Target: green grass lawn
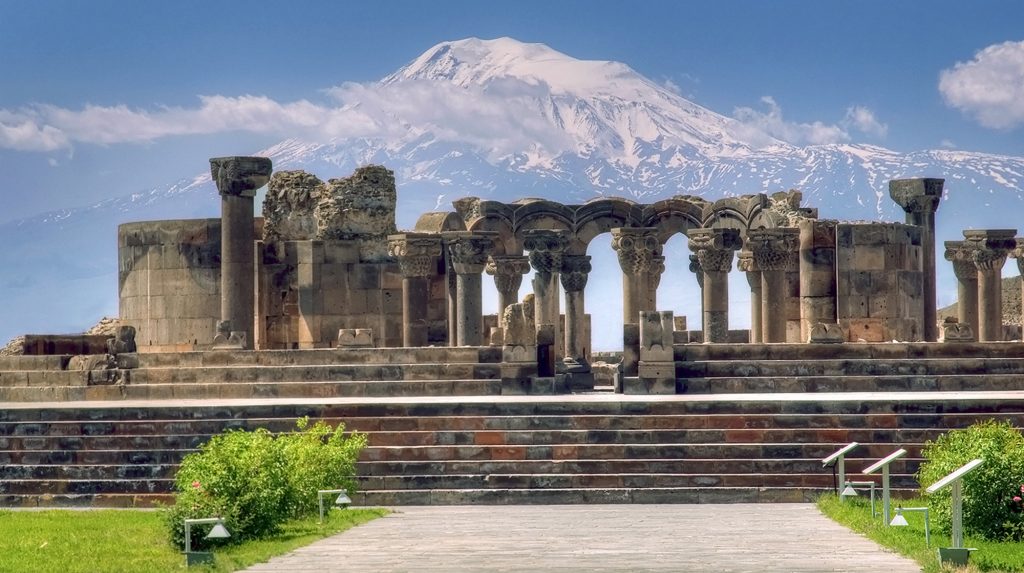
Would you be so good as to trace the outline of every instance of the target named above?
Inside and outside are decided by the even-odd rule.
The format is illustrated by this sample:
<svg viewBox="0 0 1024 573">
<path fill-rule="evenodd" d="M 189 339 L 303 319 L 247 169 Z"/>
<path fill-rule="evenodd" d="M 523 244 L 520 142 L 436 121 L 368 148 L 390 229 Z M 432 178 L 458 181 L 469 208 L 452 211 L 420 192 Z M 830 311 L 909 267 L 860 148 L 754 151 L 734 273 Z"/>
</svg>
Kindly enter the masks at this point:
<svg viewBox="0 0 1024 573">
<path fill-rule="evenodd" d="M 924 573 L 935 573 L 945 570 L 939 567 L 936 548 L 950 546 L 950 535 L 937 532 L 933 522 L 931 534 L 931 547 L 925 546 L 924 515 L 917 512 L 908 512 L 904 514 L 910 525 L 906 527 L 883 526 L 881 517 L 871 518 L 870 505 L 866 499 L 860 498 L 841 503 L 835 495 L 827 495 L 819 499 L 818 506 L 826 516 L 894 551 L 917 561 L 924 569 Z M 964 546 L 979 549 L 971 554 L 967 571 L 982 571 L 998 573 L 1024 573 L 1024 543 L 998 542 L 987 541 L 966 536 Z M 926 499 L 894 500 L 893 513 L 898 505 L 909 507 L 924 507 L 928 505 Z M 881 503 L 877 502 L 877 512 L 881 513 Z"/>
<path fill-rule="evenodd" d="M 171 546 L 158 511 L 112 510 L 78 511 L 51 510 L 47 511 L 0 511 L 0 572 L 109 573 L 155 573 L 185 570 L 183 554 Z M 348 509 L 343 511 L 333 510 L 323 525 L 319 525 L 316 517 L 287 524 L 281 533 L 272 538 L 217 549 L 215 566 L 209 567 L 194 567 L 188 570 L 227 572 L 238 570 L 387 514 L 385 509 Z"/>
</svg>

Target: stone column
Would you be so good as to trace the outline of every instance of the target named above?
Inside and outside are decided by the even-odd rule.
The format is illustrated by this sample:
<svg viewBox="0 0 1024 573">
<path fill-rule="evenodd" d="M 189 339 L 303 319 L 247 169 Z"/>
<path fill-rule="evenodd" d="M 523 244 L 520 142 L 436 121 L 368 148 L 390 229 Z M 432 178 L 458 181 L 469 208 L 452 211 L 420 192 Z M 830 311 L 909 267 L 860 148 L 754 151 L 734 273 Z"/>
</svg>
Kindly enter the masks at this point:
<svg viewBox="0 0 1024 573">
<path fill-rule="evenodd" d="M 483 343 L 482 298 L 482 288 L 481 277 L 498 234 L 494 232 L 476 231 L 471 232 L 460 231 L 443 233 L 456 277 L 457 287 L 456 346 L 479 346 Z"/>
<path fill-rule="evenodd" d="M 559 293 L 559 279 L 558 275 L 561 270 L 564 251 L 569 242 L 569 231 L 559 230 L 536 229 L 524 231 L 524 249 L 527 250 L 530 263 L 535 272 L 533 280 L 533 288 L 535 296 L 535 323 L 539 333 L 545 325 L 549 325 L 553 339 L 551 342 L 555 347 L 554 353 L 556 361 L 561 355 L 561 329 Z"/>
<path fill-rule="evenodd" d="M 623 306 L 624 310 L 623 355 L 623 376 L 636 376 L 638 372 L 639 356 L 639 328 L 640 312 L 655 310 L 647 306 L 650 304 L 649 287 L 650 268 L 655 264 L 655 257 L 660 255 L 661 247 L 655 228 L 612 228 L 612 247 L 616 252 L 623 274 Z"/>
<path fill-rule="evenodd" d="M 624 276 L 623 288 L 624 322 L 628 324 L 638 324 L 640 311 L 655 310 L 647 307 L 650 303 L 649 290 L 649 281 L 650 271 L 655 262 L 655 257 L 660 255 L 661 247 L 654 228 L 612 228 L 612 246 L 616 253 Z"/>
<path fill-rule="evenodd" d="M 751 314 L 749 343 L 761 343 L 763 339 L 762 324 L 762 278 L 760 270 L 755 264 L 752 253 L 748 250 L 741 250 L 738 255 L 737 269 L 744 272 L 751 291 Z"/>
<path fill-rule="evenodd" d="M 761 269 L 762 279 L 762 341 L 766 343 L 777 343 L 786 342 L 786 303 L 787 294 L 785 273 L 793 266 L 799 241 L 799 230 L 795 228 L 752 229 L 748 232 L 746 248 L 752 252 L 756 266 Z"/>
<path fill-rule="evenodd" d="M 958 295 L 957 299 L 958 317 L 958 322 L 962 325 L 970 327 L 971 331 L 977 337 L 979 333 L 978 314 L 978 271 L 973 259 L 971 247 L 966 241 L 946 241 L 944 258 L 952 263 L 955 276 L 958 283 Z"/>
<path fill-rule="evenodd" d="M 935 342 L 938 337 L 936 283 L 935 214 L 943 193 L 944 179 L 928 178 L 890 180 L 889 185 L 890 197 L 906 211 L 906 223 L 921 227 L 923 284 L 924 322 L 924 341 Z"/>
<path fill-rule="evenodd" d="M 448 346 L 457 346 L 458 332 L 458 314 L 457 275 L 454 269 L 451 255 L 446 241 L 443 245 L 446 285 L 446 296 L 448 331 Z"/>
<path fill-rule="evenodd" d="M 498 293 L 498 310 L 497 314 L 499 325 L 506 306 L 519 302 L 518 294 L 522 281 L 523 275 L 530 271 L 529 257 L 521 255 L 491 255 L 488 260 L 485 270 L 487 274 L 494 277 L 495 286 Z"/>
<path fill-rule="evenodd" d="M 1016 244 L 1015 249 L 1011 252 L 1010 256 L 1016 259 L 1019 274 L 1024 278 L 1024 238 L 1016 238 Z M 1021 280 L 1021 293 L 1022 305 L 1024 305 L 1024 279 Z M 1022 335 L 1024 335 L 1024 312 L 1022 312 Z"/>
<path fill-rule="evenodd" d="M 837 324 L 836 251 L 836 221 L 806 219 L 799 222 L 799 286 L 800 296 L 801 342 L 808 342 L 811 331 L 815 324 Z"/>
<path fill-rule="evenodd" d="M 221 319 L 230 323 L 229 329 L 233 332 L 245 332 L 245 348 L 251 348 L 254 337 L 255 309 L 254 230 L 253 207 L 255 192 L 269 181 L 272 171 L 272 163 L 269 158 L 257 157 L 222 157 L 210 159 L 211 175 L 222 198 L 221 231 Z"/>
<path fill-rule="evenodd" d="M 660 285 L 662 275 L 665 270 L 665 257 L 659 254 L 652 257 L 650 269 L 646 278 L 647 292 L 647 297 L 643 307 L 649 309 L 657 309 L 657 292 Z"/>
<path fill-rule="evenodd" d="M 435 234 L 417 233 L 402 233 L 388 236 L 388 254 L 398 260 L 402 277 L 403 347 L 426 347 L 428 342 L 427 313 L 429 302 L 429 277 L 436 275 L 437 261 L 442 249 L 441 237 Z"/>
<path fill-rule="evenodd" d="M 590 342 L 585 332 L 585 319 L 584 290 L 587 284 L 588 276 L 592 269 L 591 256 L 581 255 L 563 255 L 560 279 L 565 292 L 565 358 L 579 364 L 586 364 L 587 351 L 590 347 Z"/>
<path fill-rule="evenodd" d="M 702 273 L 703 343 L 727 342 L 729 325 L 728 310 L 729 299 L 728 288 L 728 274 L 732 266 L 734 252 L 743 245 L 738 229 L 692 229 L 686 232 L 689 238 L 689 247 L 697 256 Z"/>
<path fill-rule="evenodd" d="M 963 230 L 965 242 L 969 243 L 972 251 L 971 255 L 978 272 L 978 329 L 977 338 L 979 342 L 1003 340 L 1002 315 L 1001 270 L 1010 251 L 1016 247 L 1016 230 L 998 229 L 1000 230 Z"/>
</svg>

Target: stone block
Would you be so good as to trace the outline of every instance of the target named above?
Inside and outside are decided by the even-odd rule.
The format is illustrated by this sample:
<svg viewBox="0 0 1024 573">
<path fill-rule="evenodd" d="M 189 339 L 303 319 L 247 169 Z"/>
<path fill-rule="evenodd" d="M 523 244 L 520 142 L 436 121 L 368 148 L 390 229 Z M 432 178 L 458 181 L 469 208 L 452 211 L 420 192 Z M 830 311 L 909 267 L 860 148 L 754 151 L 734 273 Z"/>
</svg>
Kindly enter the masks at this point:
<svg viewBox="0 0 1024 573">
<path fill-rule="evenodd" d="M 809 334 L 808 342 L 814 344 L 836 344 L 846 342 L 846 335 L 838 324 L 818 322 L 812 325 Z"/>
<path fill-rule="evenodd" d="M 330 264 L 354 264 L 359 262 L 359 242 L 352 240 L 322 240 L 324 258 L 324 262 Z"/>
<path fill-rule="evenodd" d="M 402 290 L 402 276 L 397 264 L 391 264 L 390 263 L 382 265 L 381 276 L 381 288 L 385 289 L 398 290 Z"/>
<path fill-rule="evenodd" d="M 649 362 L 641 360 L 638 367 L 638 374 L 640 378 L 661 379 L 670 379 L 675 380 L 676 376 L 675 361 L 659 362 Z"/>
<path fill-rule="evenodd" d="M 848 339 L 852 342 L 887 342 L 892 339 L 887 337 L 887 328 L 883 319 L 867 318 L 852 318 L 848 319 L 840 319 L 839 324 L 848 334 Z"/>
<path fill-rule="evenodd" d="M 354 348 L 373 347 L 373 333 L 372 329 L 360 328 L 339 329 L 337 339 L 337 348 Z"/>
<path fill-rule="evenodd" d="M 860 270 L 882 270 L 886 268 L 886 249 L 889 245 L 879 244 L 877 245 L 857 246 L 855 252 L 855 267 Z"/>
<path fill-rule="evenodd" d="M 361 263 L 352 265 L 349 276 L 349 283 L 352 289 L 367 290 L 377 290 L 381 288 L 381 265 L 372 263 Z"/>
<path fill-rule="evenodd" d="M 622 377 L 622 393 L 626 394 L 641 395 L 655 395 L 676 394 L 676 386 L 675 379 L 652 379 L 637 377 Z"/>
</svg>

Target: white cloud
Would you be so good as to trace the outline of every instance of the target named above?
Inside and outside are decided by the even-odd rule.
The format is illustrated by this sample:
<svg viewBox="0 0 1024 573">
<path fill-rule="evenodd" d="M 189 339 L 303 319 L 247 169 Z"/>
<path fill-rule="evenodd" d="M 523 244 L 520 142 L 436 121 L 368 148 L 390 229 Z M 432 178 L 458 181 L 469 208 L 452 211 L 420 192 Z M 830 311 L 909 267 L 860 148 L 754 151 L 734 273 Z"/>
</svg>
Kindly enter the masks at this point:
<svg viewBox="0 0 1024 573">
<path fill-rule="evenodd" d="M 846 115 L 842 123 L 845 127 L 855 129 L 866 134 L 884 138 L 888 132 L 888 125 L 880 122 L 876 118 L 873 111 L 866 107 L 862 106 L 852 106 L 847 109 Z"/>
<path fill-rule="evenodd" d="M 550 87 L 510 80 L 492 82 L 486 90 L 427 81 L 406 81 L 390 84 L 348 84 L 324 90 L 331 100 L 320 104 L 306 100 L 282 103 L 263 96 L 200 96 L 197 107 L 132 108 L 124 105 L 106 106 L 89 105 L 76 110 L 38 103 L 15 111 L 0 109 L 0 148 L 28 151 L 48 151 L 73 148 L 74 144 L 108 144 L 150 142 L 164 137 L 221 133 L 234 131 L 310 138 L 363 137 L 396 137 L 408 142 L 428 130 L 440 139 L 465 141 L 483 147 L 488 153 L 499 156 L 525 149 L 541 149 L 552 151 L 567 149 L 571 142 L 546 118 L 539 117 L 531 101 L 550 96 Z M 413 124 L 421 131 L 412 131 Z"/>
<path fill-rule="evenodd" d="M 772 96 L 763 96 L 760 101 L 768 107 L 767 112 L 762 112 L 749 107 L 735 108 L 733 115 L 738 123 L 733 129 L 734 135 L 756 147 L 766 146 L 781 140 L 795 145 L 839 143 L 850 140 L 848 132 L 838 125 L 817 121 L 810 123 L 789 122 L 784 119 L 781 109 Z"/>
<path fill-rule="evenodd" d="M 1024 41 L 1003 43 L 990 46 L 977 53 L 972 61 L 956 63 L 952 69 L 945 69 L 940 74 L 939 89 L 947 104 L 973 116 L 985 127 L 1007 129 L 1024 124 Z"/>
</svg>

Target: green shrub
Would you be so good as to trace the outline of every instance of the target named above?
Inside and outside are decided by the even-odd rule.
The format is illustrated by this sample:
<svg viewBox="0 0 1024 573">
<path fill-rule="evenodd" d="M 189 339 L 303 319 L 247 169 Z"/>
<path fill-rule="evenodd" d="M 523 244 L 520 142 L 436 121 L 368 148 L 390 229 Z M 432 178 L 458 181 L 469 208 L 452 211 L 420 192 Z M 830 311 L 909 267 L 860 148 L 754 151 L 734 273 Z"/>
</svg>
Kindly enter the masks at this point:
<svg viewBox="0 0 1024 573">
<path fill-rule="evenodd" d="M 1009 423 L 989 420 L 972 425 L 967 429 L 951 431 L 928 443 L 923 450 L 925 461 L 918 471 L 917 478 L 922 487 L 927 487 L 974 458 L 982 458 L 984 462 L 963 478 L 963 524 L 967 531 L 991 540 L 1024 540 L 1024 517 L 1020 510 L 1020 503 L 1014 501 L 1014 496 L 1021 496 L 1024 482 L 1024 435 Z M 938 526 L 948 532 L 951 526 L 951 490 L 947 488 L 930 496 L 933 519 Z"/>
<path fill-rule="evenodd" d="M 223 517 L 232 536 L 225 542 L 234 543 L 275 534 L 286 520 L 317 512 L 317 489 L 345 488 L 352 494 L 355 490 L 355 462 L 366 443 L 366 435 L 356 434 L 345 436 L 343 424 L 334 429 L 321 421 L 311 425 L 305 417 L 297 423 L 298 432 L 276 436 L 265 429 L 228 431 L 213 438 L 183 460 L 175 477 L 176 503 L 165 511 L 165 520 L 173 545 L 184 547 L 184 518 Z M 192 547 L 209 547 L 210 541 L 203 539 L 205 530 L 193 532 Z"/>
</svg>

